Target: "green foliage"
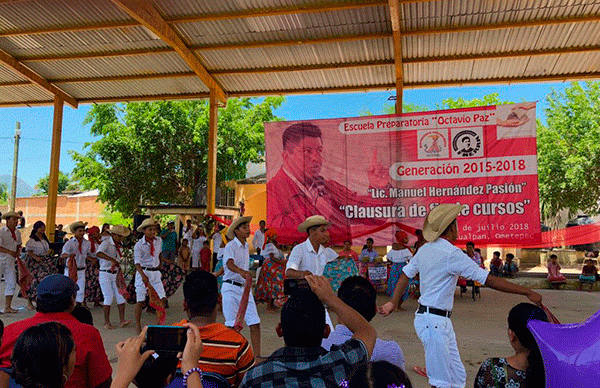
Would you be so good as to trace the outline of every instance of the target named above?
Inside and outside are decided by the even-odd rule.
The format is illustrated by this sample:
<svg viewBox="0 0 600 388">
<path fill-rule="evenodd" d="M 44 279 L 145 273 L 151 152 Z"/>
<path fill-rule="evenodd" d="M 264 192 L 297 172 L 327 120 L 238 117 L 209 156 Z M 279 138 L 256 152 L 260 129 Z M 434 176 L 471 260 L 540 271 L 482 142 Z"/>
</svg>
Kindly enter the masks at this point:
<svg viewBox="0 0 600 388">
<path fill-rule="evenodd" d="M 59 171 L 58 182 L 58 194 L 62 194 L 64 191 L 68 191 L 79 190 L 79 186 L 77 182 L 72 179 L 69 174 L 65 174 Z M 35 187 L 38 191 L 38 195 L 48 195 L 49 174 L 39 179 Z"/>
<path fill-rule="evenodd" d="M 571 214 L 580 211 L 593 215 L 600 213 L 598 202 L 600 195 L 600 82 L 573 83 L 561 92 L 554 90 L 547 96 L 548 108 L 546 109 L 547 127 L 538 126 L 538 164 L 541 208 L 543 216 L 547 218 L 554 216 L 562 209 L 568 209 Z"/>
<path fill-rule="evenodd" d="M 103 223 L 107 223 L 111 225 L 122 225 L 128 227 L 133 225 L 133 218 L 123 216 L 123 214 L 117 211 L 112 213 L 109 209 L 105 208 L 101 212 L 100 221 Z"/>
<path fill-rule="evenodd" d="M 8 194 L 8 188 L 6 184 L 4 183 L 0 183 L 0 204 L 7 204 L 9 199 Z"/>
<path fill-rule="evenodd" d="M 420 106 L 413 103 L 404 103 L 402 109 L 403 109 L 403 113 L 422 112 L 429 110 L 426 106 Z M 383 109 L 384 114 L 395 114 L 395 104 L 393 104 L 385 103 Z"/>
<path fill-rule="evenodd" d="M 498 93 L 492 93 L 479 98 L 474 98 L 470 100 L 466 100 L 460 97 L 458 98 L 450 98 L 443 100 L 441 105 L 438 105 L 438 109 L 442 110 L 449 109 L 454 109 L 475 107 L 484 106 L 497 105 L 510 104 L 514 102 L 508 101 L 504 101 L 500 99 Z"/>
<path fill-rule="evenodd" d="M 76 163 L 75 175 L 84 188 L 99 190 L 99 200 L 107 204 L 110 209 L 128 215 L 135 213 L 140 203 L 158 203 L 162 202 L 186 204 L 191 203 L 197 186 L 206 181 L 209 116 L 209 105 L 207 101 L 170 101 L 166 102 L 143 102 L 139 103 L 94 105 L 86 117 L 85 124 L 91 124 L 91 134 L 102 137 L 97 142 L 86 144 L 86 153 L 69 152 Z M 241 99 L 229 99 L 226 107 L 219 108 L 218 121 L 217 182 L 244 178 L 248 162 L 261 162 L 264 157 L 264 122 L 277 120 L 272 111 L 283 103 L 283 97 L 269 97 L 261 100 Z"/>
</svg>

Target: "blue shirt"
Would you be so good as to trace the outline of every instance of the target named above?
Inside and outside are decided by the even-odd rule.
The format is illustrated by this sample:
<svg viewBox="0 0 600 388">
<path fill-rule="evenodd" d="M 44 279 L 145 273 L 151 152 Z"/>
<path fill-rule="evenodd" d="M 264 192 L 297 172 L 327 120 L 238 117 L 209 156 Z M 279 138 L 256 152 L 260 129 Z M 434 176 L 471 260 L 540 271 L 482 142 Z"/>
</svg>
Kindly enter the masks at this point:
<svg viewBox="0 0 600 388">
<path fill-rule="evenodd" d="M 361 261 L 364 257 L 369 258 L 369 262 L 373 262 L 378 256 L 378 253 L 374 250 L 370 251 L 367 249 L 363 249 L 360 255 L 360 257 Z"/>
<path fill-rule="evenodd" d="M 405 369 L 405 359 L 401 348 L 394 340 L 387 341 L 377 338 L 370 361 L 387 361 L 399 367 L 403 370 Z M 330 333 L 329 337 L 323 340 L 322 347 L 329 351 L 332 345 L 339 345 L 347 341 L 352 338 L 353 334 L 345 325 L 338 324 L 335 328 L 335 330 Z"/>
</svg>

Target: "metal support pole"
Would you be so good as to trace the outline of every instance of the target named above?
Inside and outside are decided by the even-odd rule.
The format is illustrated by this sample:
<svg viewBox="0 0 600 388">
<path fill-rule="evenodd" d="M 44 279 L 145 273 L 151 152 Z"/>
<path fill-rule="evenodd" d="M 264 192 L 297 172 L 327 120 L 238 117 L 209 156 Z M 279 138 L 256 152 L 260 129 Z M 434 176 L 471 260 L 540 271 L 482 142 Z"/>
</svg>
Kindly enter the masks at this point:
<svg viewBox="0 0 600 388">
<path fill-rule="evenodd" d="M 51 154 L 51 160 L 48 185 L 47 210 L 46 223 L 46 231 L 51 242 L 54 242 L 54 238 L 56 215 L 58 188 L 58 181 L 60 158 L 60 153 L 62 130 L 62 123 L 64 102 L 61 97 L 55 96 L 54 103 L 53 133 L 52 137 Z"/>
<path fill-rule="evenodd" d="M 16 124 L 15 131 L 14 154 L 13 167 L 12 180 L 11 191 L 10 206 L 10 210 L 14 212 L 16 204 L 17 179 L 18 164 L 19 144 L 21 132 L 20 126 L 20 122 L 17 121 Z"/>
</svg>

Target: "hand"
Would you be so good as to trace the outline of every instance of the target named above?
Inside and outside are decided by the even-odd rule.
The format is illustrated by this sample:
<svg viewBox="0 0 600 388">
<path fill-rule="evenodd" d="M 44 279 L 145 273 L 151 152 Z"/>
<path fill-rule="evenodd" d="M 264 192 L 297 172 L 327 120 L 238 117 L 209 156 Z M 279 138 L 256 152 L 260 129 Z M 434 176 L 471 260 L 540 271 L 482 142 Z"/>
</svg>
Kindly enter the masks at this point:
<svg viewBox="0 0 600 388">
<path fill-rule="evenodd" d="M 249 271 L 243 270 L 242 269 L 240 275 L 246 279 L 246 280 L 248 279 L 252 280 L 252 275 Z"/>
<path fill-rule="evenodd" d="M 190 369 L 198 366 L 199 359 L 201 354 L 203 350 L 203 345 L 200 333 L 198 327 L 191 323 L 187 323 L 183 325 L 183 326 L 188 328 L 187 335 L 187 340 L 186 345 L 183 352 L 182 359 L 182 372 L 185 373 Z"/>
<path fill-rule="evenodd" d="M 336 297 L 334 292 L 328 279 L 325 278 L 325 277 L 313 275 L 309 275 L 305 277 L 311 289 L 318 297 L 322 302 L 326 302 L 326 301 Z"/>
<path fill-rule="evenodd" d="M 394 311 L 396 307 L 392 302 L 389 302 L 379 307 L 378 308 L 379 313 L 383 316 L 387 316 L 392 312 Z"/>
<path fill-rule="evenodd" d="M 389 183 L 389 172 L 387 168 L 378 162 L 377 153 L 377 149 L 373 147 L 372 151 L 372 155 L 368 172 L 368 176 L 369 182 L 372 187 L 379 188 L 385 188 Z"/>
<path fill-rule="evenodd" d="M 528 298 L 534 303 L 539 306 L 541 305 L 542 300 L 542 296 L 536 292 L 535 293 L 532 289 L 527 295 Z"/>
<path fill-rule="evenodd" d="M 133 380 L 144 363 L 154 352 L 153 350 L 148 350 L 142 354 L 140 354 L 140 349 L 144 342 L 147 330 L 146 326 L 137 337 L 128 338 L 127 340 L 120 342 L 115 346 L 118 360 L 117 371 L 115 379 L 115 382 L 119 382 L 118 387 L 127 387 Z"/>
</svg>

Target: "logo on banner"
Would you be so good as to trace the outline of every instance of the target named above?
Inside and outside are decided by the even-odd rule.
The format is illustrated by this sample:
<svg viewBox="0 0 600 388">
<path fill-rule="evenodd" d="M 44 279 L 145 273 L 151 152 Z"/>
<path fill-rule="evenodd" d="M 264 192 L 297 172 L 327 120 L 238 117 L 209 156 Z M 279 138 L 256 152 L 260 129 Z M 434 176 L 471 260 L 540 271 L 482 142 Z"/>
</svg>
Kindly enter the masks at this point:
<svg viewBox="0 0 600 388">
<path fill-rule="evenodd" d="M 448 145 L 446 135 L 438 131 L 418 131 L 419 146 L 418 153 L 418 159 L 437 158 L 448 158 Z"/>
<path fill-rule="evenodd" d="M 482 128 L 472 128 L 474 129 L 462 130 L 458 129 L 453 131 L 452 144 L 453 158 L 462 158 L 483 157 L 483 150 L 482 139 L 483 137 Z"/>
</svg>

